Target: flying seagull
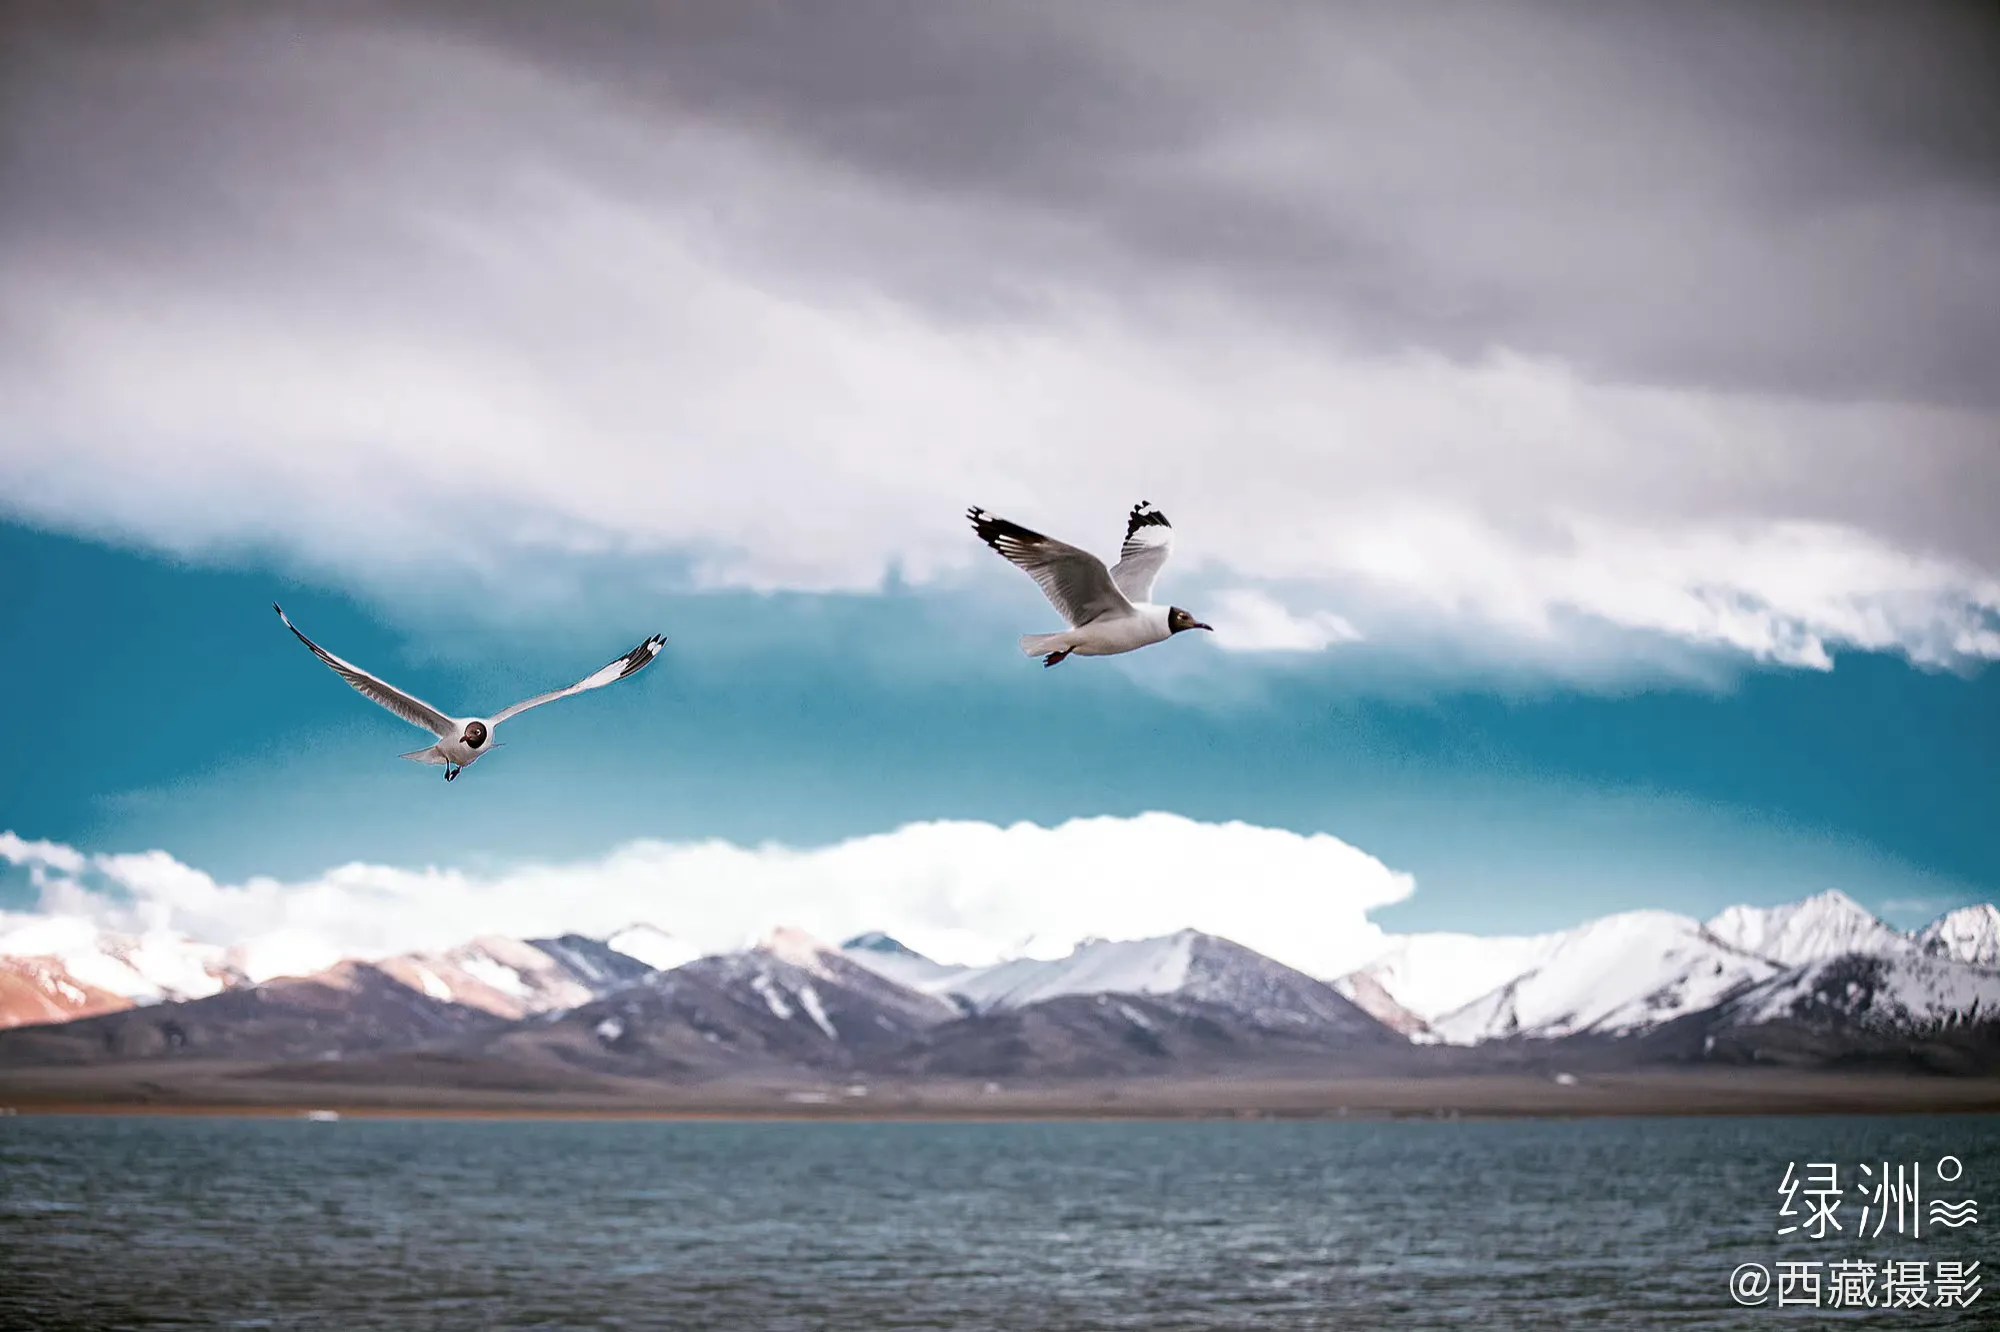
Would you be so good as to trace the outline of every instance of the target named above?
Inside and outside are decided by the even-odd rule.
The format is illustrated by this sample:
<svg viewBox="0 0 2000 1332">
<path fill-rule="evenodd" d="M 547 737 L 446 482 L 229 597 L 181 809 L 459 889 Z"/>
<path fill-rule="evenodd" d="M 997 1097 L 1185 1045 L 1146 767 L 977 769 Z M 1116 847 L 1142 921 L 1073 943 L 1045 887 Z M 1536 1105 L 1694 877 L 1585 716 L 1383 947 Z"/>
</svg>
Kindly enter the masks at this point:
<svg viewBox="0 0 2000 1332">
<path fill-rule="evenodd" d="M 658 634 L 574 685 L 517 703 L 490 718 L 453 718 L 321 648 L 295 627 L 276 603 L 273 610 L 304 645 L 357 691 L 407 722 L 436 734 L 438 742 L 431 747 L 399 756 L 420 763 L 445 766 L 445 781 L 453 781 L 462 769 L 496 746 L 493 736 L 500 724 L 535 707 L 622 680 L 643 670 L 659 654 L 666 640 Z"/>
<path fill-rule="evenodd" d="M 1186 629 L 1213 629 L 1182 609 L 1150 602 L 1154 581 L 1172 549 L 1172 528 L 1163 513 L 1144 500 L 1130 510 L 1119 562 L 1110 568 L 1090 553 L 974 508 L 967 511 L 977 536 L 1033 578 L 1071 627 L 1061 633 L 1023 636 L 1020 641 L 1026 655 L 1044 657 L 1044 667 L 1053 667 L 1073 653 L 1089 656 L 1117 655 L 1160 641 Z"/>
</svg>

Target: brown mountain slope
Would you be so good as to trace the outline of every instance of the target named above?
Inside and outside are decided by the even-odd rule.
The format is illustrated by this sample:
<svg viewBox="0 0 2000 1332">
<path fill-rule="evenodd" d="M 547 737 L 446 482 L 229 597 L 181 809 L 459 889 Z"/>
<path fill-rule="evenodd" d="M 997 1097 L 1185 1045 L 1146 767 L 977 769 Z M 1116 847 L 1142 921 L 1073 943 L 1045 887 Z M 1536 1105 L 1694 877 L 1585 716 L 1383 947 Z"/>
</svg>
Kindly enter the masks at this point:
<svg viewBox="0 0 2000 1332">
<path fill-rule="evenodd" d="M 201 1058 L 284 1059 L 325 1058 L 446 1041 L 502 1025 L 502 1020 L 477 1010 L 428 998 L 373 966 L 349 962 L 313 977 L 277 980 L 191 1001 L 163 1003 L 46 1026 L 22 1027 L 0 1033 L 0 1066 L 92 1063 L 134 1059 Z"/>
<path fill-rule="evenodd" d="M 131 1000 L 77 980 L 57 957 L 0 957 L 0 1028 L 64 1022 L 132 1007 Z"/>
</svg>

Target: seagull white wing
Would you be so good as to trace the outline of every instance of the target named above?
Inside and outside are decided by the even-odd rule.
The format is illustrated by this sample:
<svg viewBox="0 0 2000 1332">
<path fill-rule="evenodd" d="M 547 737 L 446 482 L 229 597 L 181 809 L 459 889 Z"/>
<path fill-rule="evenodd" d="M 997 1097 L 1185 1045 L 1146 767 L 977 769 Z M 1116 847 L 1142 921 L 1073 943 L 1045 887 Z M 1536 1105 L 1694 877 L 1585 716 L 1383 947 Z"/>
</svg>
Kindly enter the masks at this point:
<svg viewBox="0 0 2000 1332">
<path fill-rule="evenodd" d="M 556 700 L 611 684 L 635 674 L 650 664 L 663 648 L 665 641 L 664 636 L 654 635 L 628 653 L 575 684 L 563 689 L 543 694 L 511 706 L 492 718 L 490 724 L 495 727 L 501 723 L 528 710 Z"/>
<path fill-rule="evenodd" d="M 1154 584 L 1172 549 L 1173 530 L 1165 515 L 1148 502 L 1142 501 L 1130 510 L 1119 562 L 1109 570 L 1111 579 L 1121 593 L 1135 603 L 1151 602 Z"/>
<path fill-rule="evenodd" d="M 411 695 L 400 690 L 323 649 L 296 628 L 278 605 L 273 606 L 288 629 L 323 662 L 338 674 L 354 689 L 407 722 L 431 732 L 442 738 L 456 733 L 456 724 L 453 719 Z"/>
<path fill-rule="evenodd" d="M 967 512 L 977 535 L 993 549 L 1035 579 L 1050 602 L 1073 627 L 1081 627 L 1107 614 L 1130 613 L 1132 603 L 1121 593 L 1102 561 L 1088 552 L 973 508 Z"/>
</svg>

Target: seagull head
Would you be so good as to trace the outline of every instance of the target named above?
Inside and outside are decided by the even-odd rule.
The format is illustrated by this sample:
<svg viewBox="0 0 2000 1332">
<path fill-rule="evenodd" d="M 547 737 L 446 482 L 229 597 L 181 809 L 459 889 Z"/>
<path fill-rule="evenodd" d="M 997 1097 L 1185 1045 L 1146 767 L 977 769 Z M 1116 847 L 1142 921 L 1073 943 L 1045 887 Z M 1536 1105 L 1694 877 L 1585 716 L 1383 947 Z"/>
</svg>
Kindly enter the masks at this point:
<svg viewBox="0 0 2000 1332">
<path fill-rule="evenodd" d="M 1188 612 L 1178 607 L 1170 607 L 1168 621 L 1169 633 L 1176 633 L 1190 629 L 1212 630 L 1212 626 L 1197 620 Z"/>
<path fill-rule="evenodd" d="M 483 722 L 475 720 L 468 723 L 462 737 L 462 742 L 470 748 L 478 749 L 486 742 L 489 733 L 487 725 Z"/>
</svg>

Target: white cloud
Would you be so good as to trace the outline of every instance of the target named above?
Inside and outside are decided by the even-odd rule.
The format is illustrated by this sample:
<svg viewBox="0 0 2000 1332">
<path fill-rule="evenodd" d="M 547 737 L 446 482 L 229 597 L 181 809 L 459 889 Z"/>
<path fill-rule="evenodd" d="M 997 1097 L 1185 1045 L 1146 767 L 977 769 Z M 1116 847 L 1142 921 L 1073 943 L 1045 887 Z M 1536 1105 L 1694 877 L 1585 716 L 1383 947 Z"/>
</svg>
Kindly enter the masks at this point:
<svg viewBox="0 0 2000 1332">
<path fill-rule="evenodd" d="M 1344 617 L 1325 610 L 1296 614 L 1268 594 L 1256 589 L 1231 589 L 1218 595 L 1212 616 L 1225 626 L 1218 634 L 1217 645 L 1231 651 L 1316 651 L 1338 643 L 1359 641 L 1362 635 Z"/>
<path fill-rule="evenodd" d="M 2000 657 L 2000 582 L 1969 559 L 1930 554 L 1851 524 L 1705 514 L 1683 493 L 1678 508 L 1547 472 L 1586 444 L 1635 461 L 1722 434 L 1775 469 L 1811 465 L 1787 440 L 1831 429 L 1885 443 L 1918 428 L 1906 408 L 1795 408 L 1772 422 L 1725 400 L 1679 400 L 1587 384 L 1565 366 L 1504 358 L 1464 367 L 1418 358 L 1301 364 L 1306 349 L 1240 332 L 1246 363 L 1201 367 L 1203 348 L 1099 322 L 985 338 L 928 327 L 905 312 L 817 308 L 698 267 L 660 235 L 605 236 L 579 220 L 576 250 L 625 249 L 652 284 L 576 283 L 626 337 L 662 348 L 658 364 L 586 368 L 553 352 L 531 367 L 467 331 L 404 347 L 391 326 L 276 326 L 183 292 L 132 293 L 145 306 L 182 306 L 173 343 L 78 296 L 65 349 L 0 437 L 0 481 L 16 514 L 199 554 L 261 544 L 287 550 L 329 579 L 394 584 L 429 563 L 494 581 L 555 554 L 622 553 L 660 569 L 683 557 L 695 586 L 864 591 L 895 567 L 916 584 L 974 573 L 997 590 L 1009 578 L 963 529 L 962 508 L 973 502 L 1103 551 L 1112 548 L 1119 514 L 1136 498 L 1156 499 L 1175 517 L 1181 550 L 1160 591 L 1216 624 L 1224 645 L 1298 651 L 1348 641 L 1347 596 L 1360 595 L 1479 635 L 1560 638 L 1564 613 L 1788 665 L 1823 666 L 1840 647 L 1893 651 L 1938 664 Z M 1286 581 L 1292 608 L 1236 590 L 1211 612 L 1186 589 L 1246 577 Z M 1670 491 L 1699 488 L 1703 457 L 1674 468 Z M 1149 464 L 1136 475 L 1125 441 L 1143 441 Z M 550 253 L 527 267 L 561 270 Z"/>
<path fill-rule="evenodd" d="M 454 945 L 482 932 L 531 937 L 575 931 L 602 936 L 638 919 L 656 924 L 711 952 L 732 949 L 782 923 L 831 939 L 880 928 L 941 960 L 977 963 L 1023 953 L 1062 952 L 1084 937 L 1147 938 L 1190 926 L 1223 935 L 1316 975 L 1340 975 L 1383 951 L 1385 938 L 1366 913 L 1409 896 L 1414 881 L 1339 839 L 1236 823 L 1208 824 L 1153 812 L 1130 819 L 1082 818 L 1051 828 L 966 822 L 921 823 L 820 848 L 742 847 L 722 842 L 632 842 L 593 862 L 523 866 L 491 875 L 353 863 L 300 883 L 260 877 L 226 885 L 162 852 L 82 858 L 70 848 L 39 844 L 38 863 L 64 870 L 42 889 L 44 914 L 83 917 L 115 933 L 183 932 L 198 941 L 242 947 L 253 977 L 317 970 L 342 957 L 371 958 Z M 0 938 L 37 922 L 16 916 L 0 922 Z"/>
<path fill-rule="evenodd" d="M 1702 646 L 1732 649 L 1760 661 L 1827 670 L 1837 648 L 1901 652 L 1919 662 L 1942 665 L 2000 658 L 2000 578 L 1984 576 L 1968 564 L 1907 552 L 1852 528 L 1801 522 L 1690 524 L 1668 529 L 1613 525 L 1601 517 L 1564 519 L 1559 540 L 1523 544 L 1486 525 L 1433 513 L 1360 531 L 1349 540 L 1352 563 L 1378 587 L 1388 586 L 1446 613 L 1470 609 L 1494 628 L 1541 640 L 1562 634 L 1562 612 Z"/>
<path fill-rule="evenodd" d="M 9 830 L 0 832 L 0 857 L 15 865 L 57 870 L 69 874 L 81 873 L 87 863 L 87 856 L 73 848 L 44 840 L 28 841 Z"/>
</svg>

